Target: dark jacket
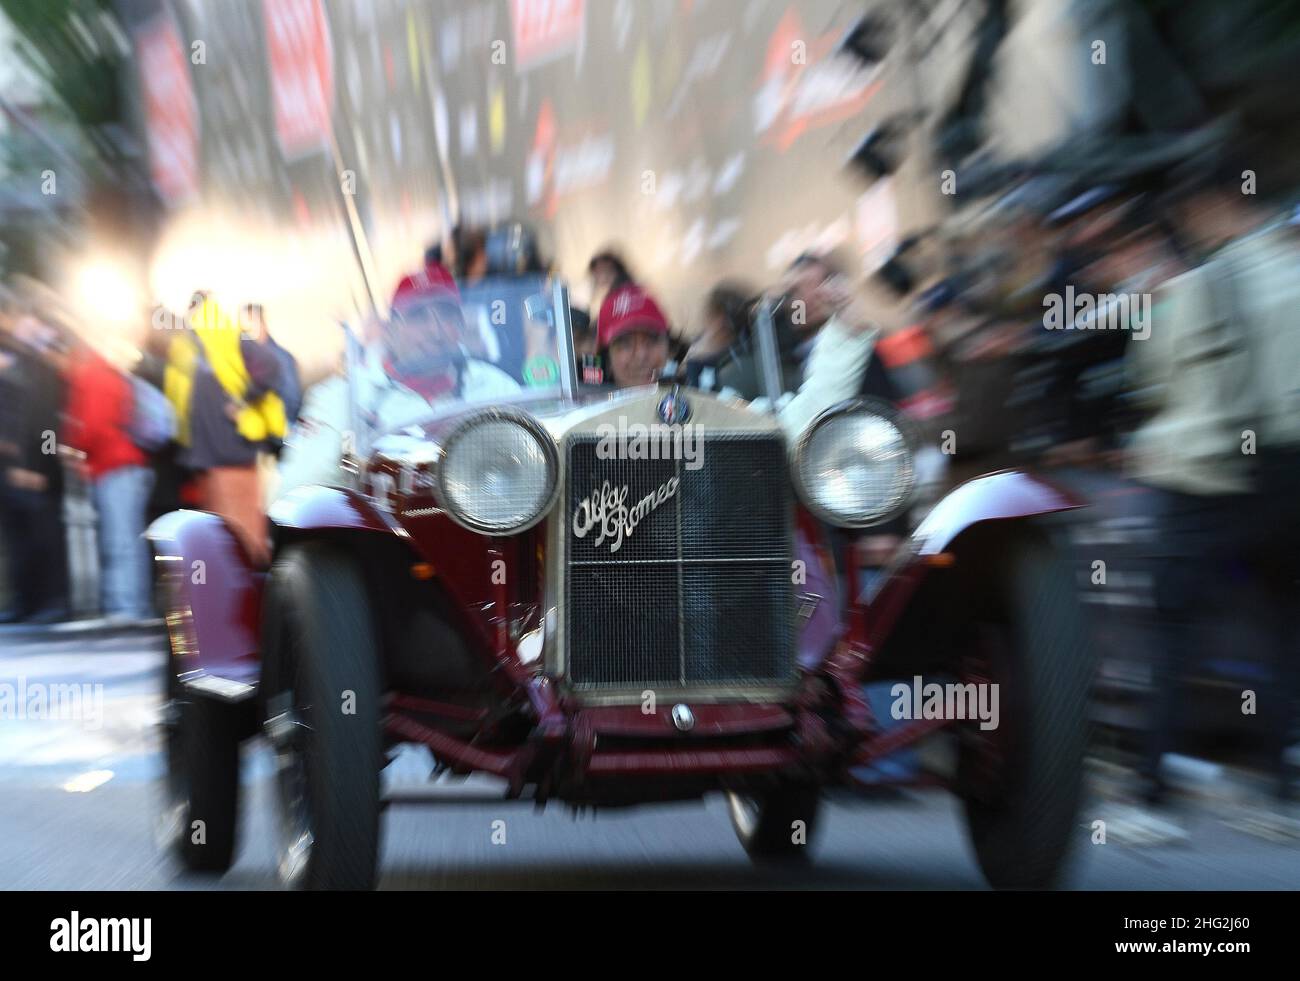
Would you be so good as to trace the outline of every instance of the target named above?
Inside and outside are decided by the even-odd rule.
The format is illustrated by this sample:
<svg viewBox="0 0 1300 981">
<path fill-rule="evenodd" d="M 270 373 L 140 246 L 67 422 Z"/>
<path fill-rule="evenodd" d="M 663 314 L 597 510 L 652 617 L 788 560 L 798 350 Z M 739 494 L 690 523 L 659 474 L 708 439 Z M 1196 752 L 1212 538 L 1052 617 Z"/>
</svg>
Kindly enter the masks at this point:
<svg viewBox="0 0 1300 981">
<path fill-rule="evenodd" d="M 239 432 L 227 408 L 234 404 L 205 359 L 200 359 L 195 369 L 190 404 L 190 444 L 183 458 L 184 465 L 193 470 L 202 471 L 219 466 L 252 466 L 260 450 L 274 449 L 249 442 Z M 239 346 L 252 384 L 243 397 L 247 403 L 276 388 L 282 370 L 279 360 L 270 348 L 245 337 Z"/>
<path fill-rule="evenodd" d="M 303 395 L 300 376 L 296 360 L 289 351 L 280 346 L 273 338 L 268 340 L 266 345 L 275 356 L 279 364 L 279 373 L 277 381 L 273 387 L 284 403 L 286 419 L 290 425 L 296 420 L 301 407 Z"/>
<path fill-rule="evenodd" d="M 64 472 L 51 435 L 61 432 L 66 398 L 66 387 L 60 373 L 41 357 L 17 345 L 5 347 L 16 360 L 0 382 L 0 443 L 14 447 L 4 462 L 4 466 L 15 466 L 34 471 L 45 477 L 51 492 L 61 493 Z"/>
</svg>

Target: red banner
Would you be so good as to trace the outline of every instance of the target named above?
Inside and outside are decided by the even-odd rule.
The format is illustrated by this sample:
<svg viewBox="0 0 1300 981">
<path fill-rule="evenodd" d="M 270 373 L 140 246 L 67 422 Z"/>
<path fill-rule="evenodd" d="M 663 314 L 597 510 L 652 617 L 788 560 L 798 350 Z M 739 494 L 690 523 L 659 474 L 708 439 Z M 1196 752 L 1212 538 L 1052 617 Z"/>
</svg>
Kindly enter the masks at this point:
<svg viewBox="0 0 1300 981">
<path fill-rule="evenodd" d="M 263 7 L 266 29 L 271 88 L 276 134 L 281 150 L 288 159 L 329 148 L 332 131 L 333 88 L 333 55 L 327 19 L 320 0 L 264 0 Z"/>
<path fill-rule="evenodd" d="M 135 42 L 140 78 L 152 184 L 166 203 L 173 204 L 194 196 L 200 184 L 198 111 L 185 51 L 174 23 L 168 17 L 158 17 L 135 33 Z"/>
<path fill-rule="evenodd" d="M 514 51 L 516 70 L 523 71 L 560 57 L 577 49 L 582 37 L 585 13 L 585 0 L 513 0 L 511 5 L 515 47 Z"/>
</svg>

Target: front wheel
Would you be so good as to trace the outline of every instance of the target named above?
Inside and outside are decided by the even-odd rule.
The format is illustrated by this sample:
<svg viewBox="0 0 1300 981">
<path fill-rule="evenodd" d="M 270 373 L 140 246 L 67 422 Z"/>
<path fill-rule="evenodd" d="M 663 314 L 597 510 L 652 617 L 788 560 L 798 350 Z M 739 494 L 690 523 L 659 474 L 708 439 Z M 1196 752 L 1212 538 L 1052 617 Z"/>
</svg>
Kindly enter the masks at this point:
<svg viewBox="0 0 1300 981">
<path fill-rule="evenodd" d="M 164 798 L 159 833 L 162 846 L 173 853 L 187 871 L 225 873 L 233 862 L 237 833 L 240 743 L 241 726 L 237 708 L 184 692 L 169 654 L 165 669 L 166 698 L 162 712 L 165 765 Z"/>
<path fill-rule="evenodd" d="M 751 794 L 727 793 L 728 806 L 732 824 L 738 839 L 750 857 L 756 861 L 802 861 L 807 859 L 809 847 L 817 827 L 820 808 L 820 790 L 816 786 L 789 784 Z"/>
<path fill-rule="evenodd" d="M 267 661 L 265 730 L 275 750 L 279 831 L 278 870 L 285 885 L 310 889 L 370 889 L 375 885 L 379 848 L 381 733 L 379 651 L 368 593 L 358 568 L 346 553 L 316 542 L 291 548 L 276 561 L 269 576 L 264 622 Z"/>
<path fill-rule="evenodd" d="M 1035 889 L 1057 886 L 1066 864 L 1082 794 L 1084 759 L 1089 740 L 1089 700 L 1093 676 L 1093 661 L 1071 571 L 1046 544 L 1035 540 L 1015 543 L 1000 561 L 988 616 L 974 625 L 964 664 L 965 680 L 999 686 L 1000 721 L 991 733 L 970 722 L 961 728 L 958 773 L 972 847 L 985 877 L 994 888 Z"/>
</svg>

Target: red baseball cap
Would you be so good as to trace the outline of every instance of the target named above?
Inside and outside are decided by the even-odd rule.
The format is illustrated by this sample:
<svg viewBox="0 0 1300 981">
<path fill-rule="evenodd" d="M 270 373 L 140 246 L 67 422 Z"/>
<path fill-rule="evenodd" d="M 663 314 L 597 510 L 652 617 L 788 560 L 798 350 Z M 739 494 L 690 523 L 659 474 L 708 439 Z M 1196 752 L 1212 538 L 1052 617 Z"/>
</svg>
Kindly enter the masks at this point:
<svg viewBox="0 0 1300 981">
<path fill-rule="evenodd" d="M 609 291 L 602 304 L 598 321 L 598 347 L 606 348 L 619 336 L 636 330 L 665 335 L 669 333 L 668 323 L 661 309 L 651 296 L 638 285 L 628 284 Z"/>
<path fill-rule="evenodd" d="M 430 262 L 423 269 L 402 279 L 396 289 L 390 305 L 394 308 L 404 307 L 429 296 L 436 296 L 445 292 L 451 292 L 459 300 L 459 291 L 451 274 L 440 262 Z"/>
</svg>

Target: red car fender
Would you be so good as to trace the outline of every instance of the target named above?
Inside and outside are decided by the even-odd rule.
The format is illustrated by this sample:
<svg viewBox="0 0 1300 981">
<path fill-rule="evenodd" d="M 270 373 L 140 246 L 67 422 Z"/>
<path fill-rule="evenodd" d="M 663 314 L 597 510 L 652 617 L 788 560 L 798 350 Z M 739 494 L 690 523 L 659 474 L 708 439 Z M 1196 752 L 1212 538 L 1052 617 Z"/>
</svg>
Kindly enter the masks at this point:
<svg viewBox="0 0 1300 981">
<path fill-rule="evenodd" d="M 312 485 L 295 489 L 274 503 L 269 512 L 270 519 L 277 528 L 299 530 L 360 530 L 404 534 L 400 526 L 370 504 L 365 498 L 353 491 L 334 487 Z"/>
<path fill-rule="evenodd" d="M 881 584 L 868 600 L 850 602 L 847 634 L 824 663 L 825 669 L 839 680 L 843 690 L 862 682 L 875 651 L 879 650 L 928 573 L 946 558 L 943 553 L 960 535 L 975 526 L 993 522 L 1019 521 L 1047 514 L 1067 511 L 1086 506 L 1076 496 L 1044 479 L 1017 471 L 1002 471 L 978 477 L 960 485 L 939 501 L 909 538 L 903 544 L 885 571 Z"/>
<path fill-rule="evenodd" d="M 205 512 L 182 510 L 163 515 L 152 524 L 146 533 L 154 554 L 155 566 L 165 587 L 167 625 L 171 651 L 179 673 L 201 672 L 193 677 L 212 680 L 200 682 L 225 700 L 236 701 L 253 695 L 260 671 L 260 606 L 265 574 L 256 569 L 234 533 L 220 516 Z"/>
</svg>

